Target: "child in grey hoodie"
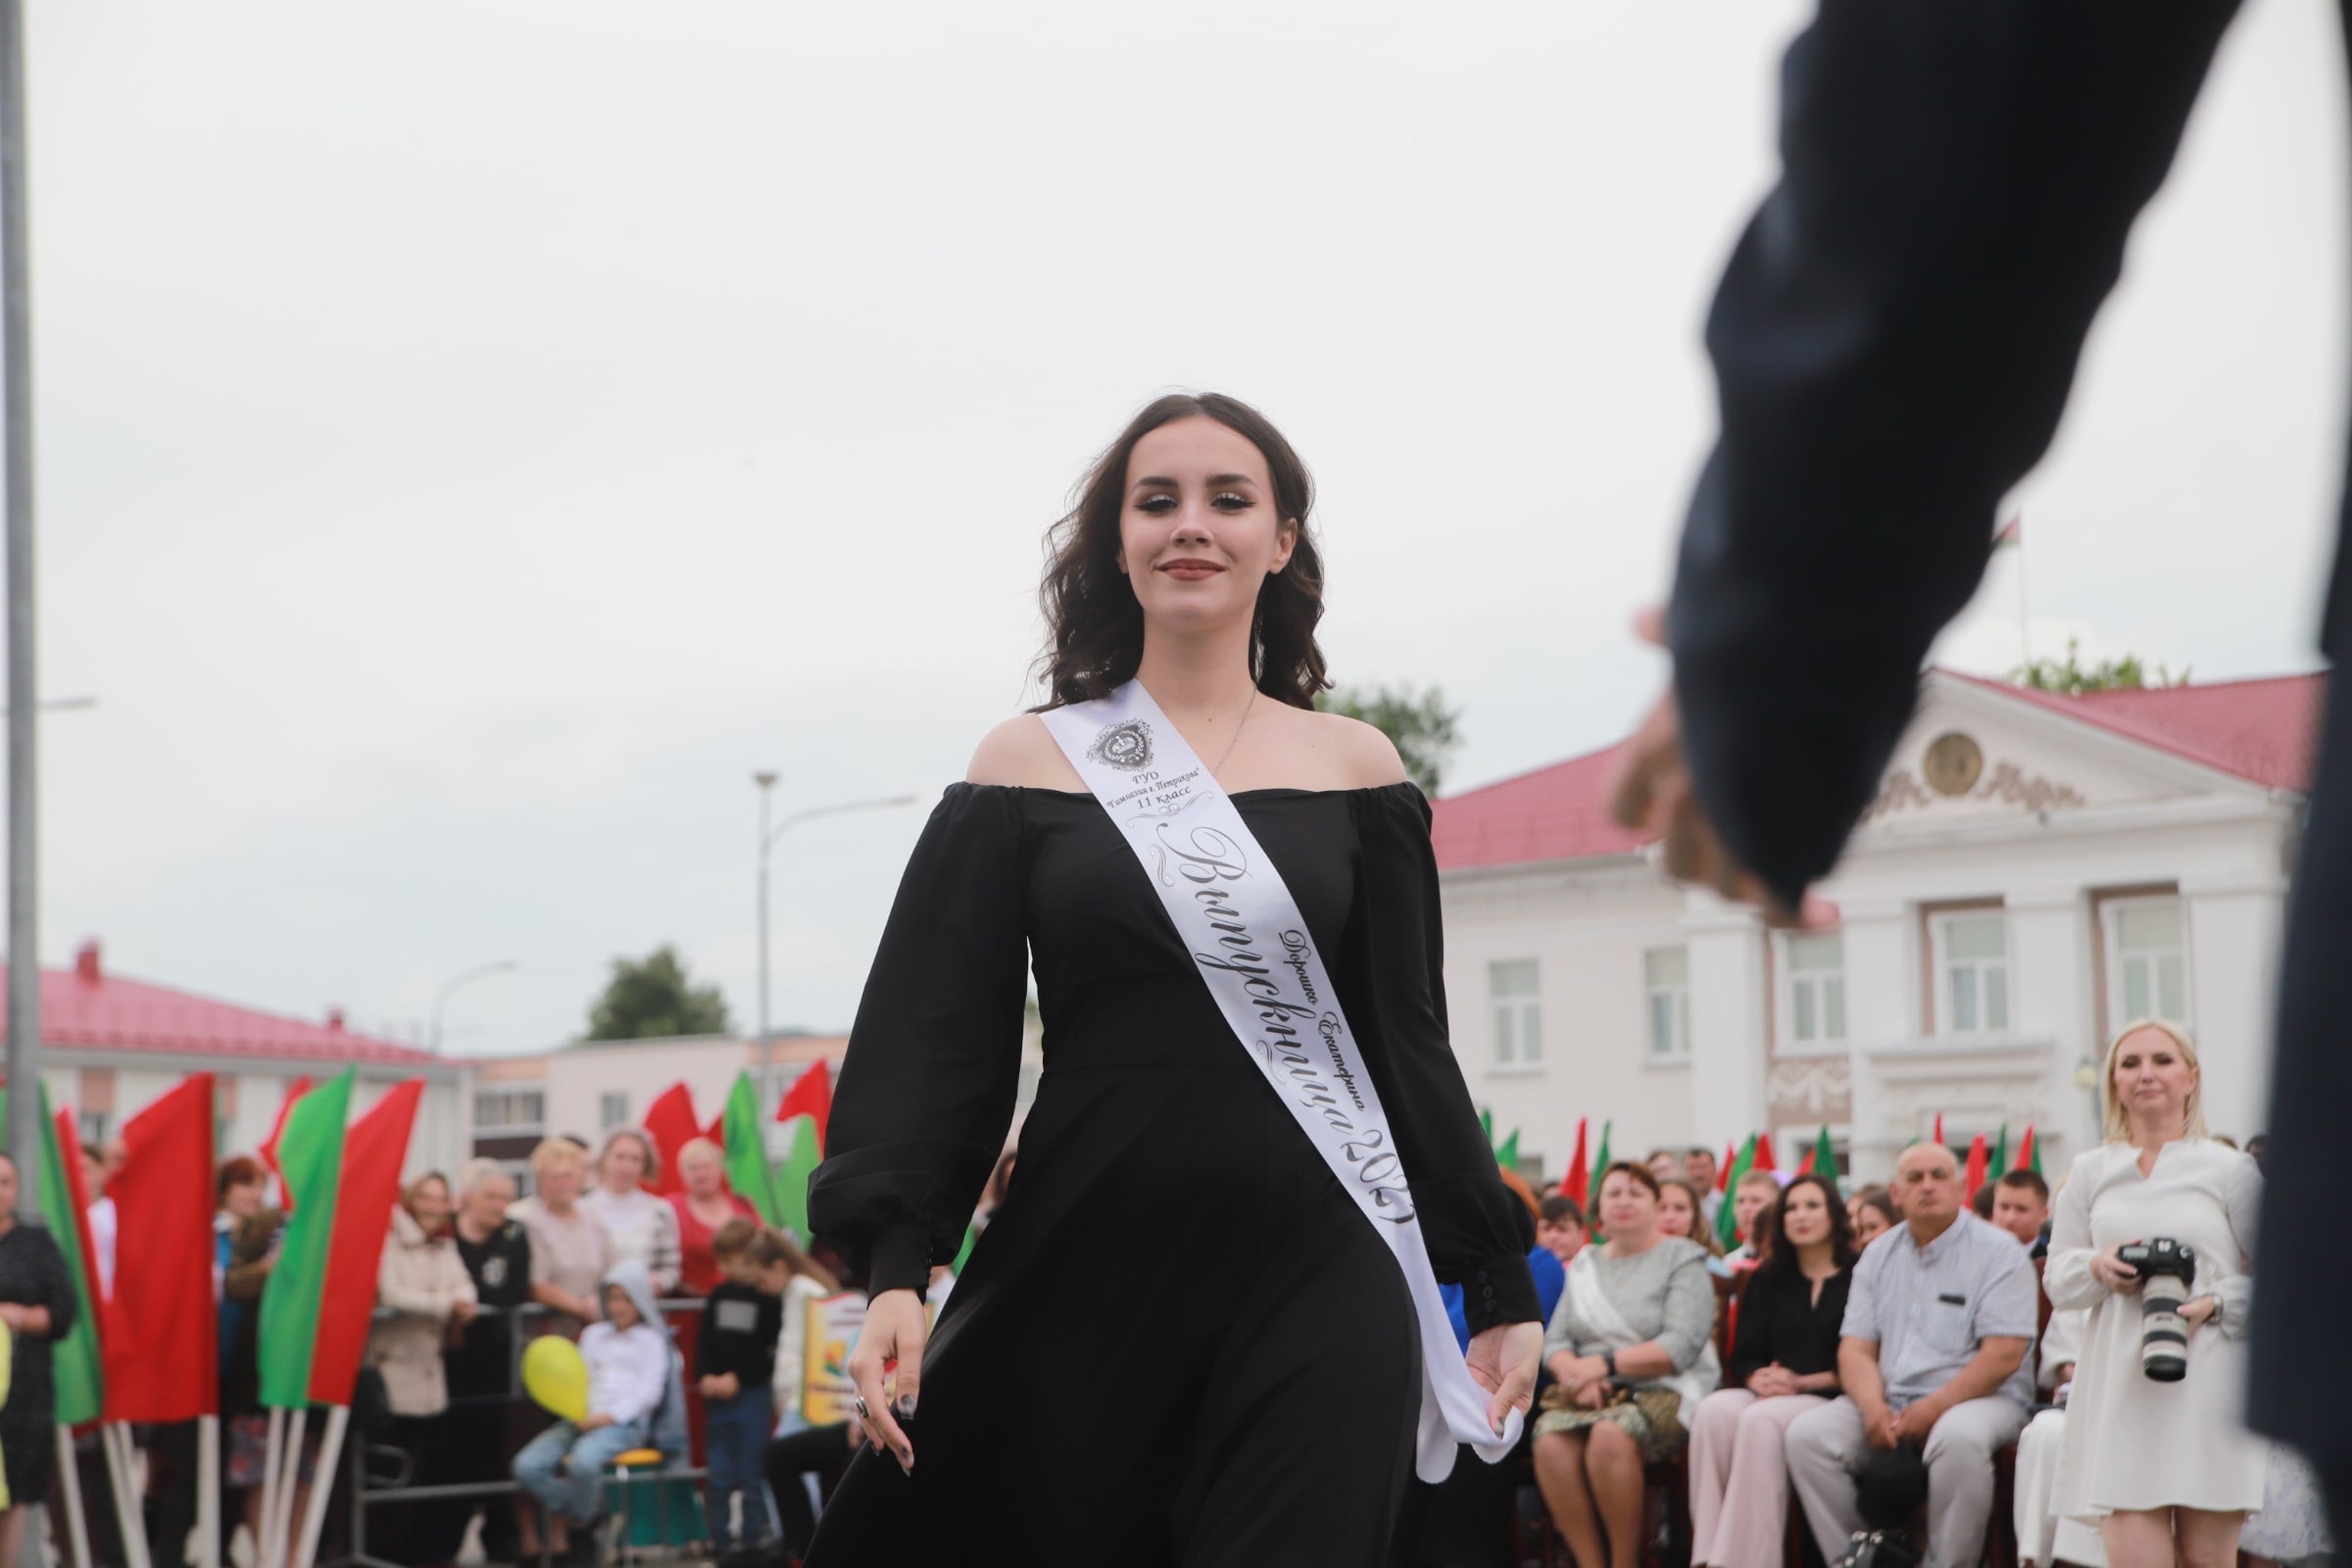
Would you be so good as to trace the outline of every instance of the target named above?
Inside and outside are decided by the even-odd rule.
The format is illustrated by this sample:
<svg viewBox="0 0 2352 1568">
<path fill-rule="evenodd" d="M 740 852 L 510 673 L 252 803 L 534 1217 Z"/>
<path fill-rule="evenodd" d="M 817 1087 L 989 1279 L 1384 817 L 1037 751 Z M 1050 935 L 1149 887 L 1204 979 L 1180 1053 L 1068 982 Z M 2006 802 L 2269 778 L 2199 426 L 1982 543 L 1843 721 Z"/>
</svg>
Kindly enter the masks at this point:
<svg viewBox="0 0 2352 1568">
<path fill-rule="evenodd" d="M 599 1514 L 606 1471 L 616 1454 L 649 1446 L 655 1417 L 665 1394 L 671 1368 L 669 1340 L 659 1314 L 651 1280 L 643 1262 L 624 1261 L 606 1275 L 600 1286 L 606 1318 L 584 1330 L 578 1345 L 589 1378 L 588 1416 L 578 1424 L 561 1420 L 527 1444 L 513 1462 L 515 1479 L 558 1517 L 571 1521 L 580 1536 Z"/>
</svg>

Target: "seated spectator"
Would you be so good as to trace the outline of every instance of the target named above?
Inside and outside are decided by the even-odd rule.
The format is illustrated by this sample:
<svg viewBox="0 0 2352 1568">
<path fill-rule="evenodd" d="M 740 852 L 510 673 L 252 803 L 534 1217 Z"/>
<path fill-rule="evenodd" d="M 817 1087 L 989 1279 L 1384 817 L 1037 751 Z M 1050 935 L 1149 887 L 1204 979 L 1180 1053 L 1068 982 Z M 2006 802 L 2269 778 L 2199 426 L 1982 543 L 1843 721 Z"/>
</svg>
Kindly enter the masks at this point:
<svg viewBox="0 0 2352 1568">
<path fill-rule="evenodd" d="M 596 1533 L 608 1467 L 616 1455 L 649 1444 L 656 1415 L 666 1394 L 670 1372 L 670 1342 L 661 1323 L 650 1274 L 641 1262 L 627 1261 L 616 1266 L 600 1291 L 603 1321 L 589 1325 L 578 1342 L 589 1379 L 588 1415 L 581 1423 L 560 1420 L 532 1440 L 514 1460 L 514 1479 L 557 1519 L 568 1525 L 575 1562 L 601 1562 Z"/>
<path fill-rule="evenodd" d="M 1857 1248 L 1865 1250 L 1880 1237 L 1900 1223 L 1900 1216 L 1888 1189 L 1882 1185 L 1872 1184 L 1857 1191 L 1848 1200 L 1848 1213 Z"/>
<path fill-rule="evenodd" d="M 1838 1347 L 1856 1251 L 1842 1202 L 1827 1175 L 1798 1175 L 1762 1217 L 1771 1241 L 1742 1290 L 1738 1333 L 1722 1388 L 1700 1402 L 1693 1431 L 1690 1487 L 1693 1533 L 1693 1562 L 1718 1568 L 1781 1568 L 1788 1488 L 1783 1441 L 1789 1422 L 1838 1395 Z"/>
<path fill-rule="evenodd" d="M 1576 1200 L 1564 1195 L 1555 1194 L 1544 1200 L 1540 1208 L 1538 1228 L 1538 1246 L 1552 1255 L 1564 1268 L 1587 1244 L 1588 1236 L 1585 1213 Z"/>
<path fill-rule="evenodd" d="M 1720 1168 L 1714 1152 L 1702 1147 L 1693 1147 L 1686 1152 L 1682 1175 L 1701 1197 L 1701 1215 L 1710 1226 L 1714 1223 L 1725 1195 L 1715 1191 Z"/>
<path fill-rule="evenodd" d="M 1994 1194 L 1989 1217 L 1991 1223 L 2015 1237 L 2032 1250 L 2043 1248 L 2050 1215 L 2049 1189 L 2043 1177 L 2028 1168 L 2006 1173 L 1986 1189 Z"/>
<path fill-rule="evenodd" d="M 1993 1184 L 1987 1182 L 1978 1188 L 1969 1200 L 1969 1207 L 1980 1219 L 1991 1224 L 1996 1192 Z"/>
<path fill-rule="evenodd" d="M 1778 1178 L 1770 1171 L 1750 1170 L 1736 1183 L 1732 1198 L 1738 1246 L 1724 1257 L 1728 1270 L 1736 1275 L 1752 1268 L 1761 1260 L 1763 1246 L 1759 1241 L 1759 1226 L 1766 1218 L 1766 1212 L 1779 1198 L 1782 1191 Z"/>
<path fill-rule="evenodd" d="M 1643 1162 L 1661 1184 L 1682 1178 L 1684 1166 L 1683 1155 L 1676 1151 L 1662 1148 L 1652 1150 Z"/>
<path fill-rule="evenodd" d="M 1994 1488 L 1992 1456 L 2022 1432 L 2034 1390 L 2026 1355 L 2036 1333 L 2038 1300 L 2033 1265 L 2014 1240 L 1964 1211 L 1958 1167 L 1949 1150 L 1925 1143 L 1903 1151 L 1895 1172 L 1906 1221 L 1865 1251 L 1854 1271 L 1839 1350 L 1840 1398 L 1799 1416 L 1788 1429 L 1786 1445 L 1791 1478 L 1825 1560 L 1837 1562 L 1863 1527 L 1853 1479 L 1873 1453 L 1909 1446 L 1922 1449 L 1929 1478 L 1925 1568 L 1975 1568 L 1985 1536 Z"/>
<path fill-rule="evenodd" d="M 2083 1568 L 2107 1568 L 2106 1554 L 2098 1531 L 2083 1521 L 2060 1517 L 2053 1508 L 2058 1465 L 2067 1418 L 2066 1404 L 2087 1314 L 2082 1309 L 2054 1310 L 2043 1330 L 2037 1355 L 2037 1386 L 2050 1406 L 2035 1413 L 2017 1442 L 2013 1513 L 2020 1562 L 2027 1568 L 2050 1568 L 2061 1561 Z"/>
<path fill-rule="evenodd" d="M 1711 1343 L 1715 1294 L 1705 1272 L 1705 1252 L 1696 1243 L 1660 1230 L 1660 1185 L 1646 1167 L 1627 1161 L 1608 1167 L 1600 1189 L 1600 1213 L 1607 1240 L 1578 1253 L 1546 1338 L 1546 1364 L 1556 1385 L 1545 1394 L 1533 1444 L 1536 1474 L 1544 1501 L 1583 1568 L 1633 1568 L 1641 1556 L 1644 1465 L 1678 1453 L 1687 1441 L 1686 1423 L 1714 1385 L 1718 1371 Z"/>
<path fill-rule="evenodd" d="M 1671 1238 L 1690 1241 L 1702 1249 L 1707 1272 L 1718 1277 L 1730 1278 L 1730 1269 L 1723 1256 L 1723 1249 L 1704 1213 L 1700 1195 L 1688 1180 L 1671 1178 L 1660 1184 L 1658 1227 L 1661 1234 Z"/>
</svg>

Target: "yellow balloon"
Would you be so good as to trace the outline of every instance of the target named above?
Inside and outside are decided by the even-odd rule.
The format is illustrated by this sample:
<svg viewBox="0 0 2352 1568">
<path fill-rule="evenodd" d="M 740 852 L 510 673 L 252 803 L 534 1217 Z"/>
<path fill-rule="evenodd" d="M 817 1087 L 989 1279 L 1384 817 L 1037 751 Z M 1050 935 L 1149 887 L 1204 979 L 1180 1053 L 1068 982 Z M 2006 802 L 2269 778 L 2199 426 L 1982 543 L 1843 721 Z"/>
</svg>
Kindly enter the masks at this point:
<svg viewBox="0 0 2352 1568">
<path fill-rule="evenodd" d="M 588 1416 L 588 1373 L 576 1344 L 560 1336 L 548 1335 L 535 1338 L 524 1349 L 520 1372 L 526 1393 L 546 1409 L 561 1418 L 577 1424 Z"/>
</svg>

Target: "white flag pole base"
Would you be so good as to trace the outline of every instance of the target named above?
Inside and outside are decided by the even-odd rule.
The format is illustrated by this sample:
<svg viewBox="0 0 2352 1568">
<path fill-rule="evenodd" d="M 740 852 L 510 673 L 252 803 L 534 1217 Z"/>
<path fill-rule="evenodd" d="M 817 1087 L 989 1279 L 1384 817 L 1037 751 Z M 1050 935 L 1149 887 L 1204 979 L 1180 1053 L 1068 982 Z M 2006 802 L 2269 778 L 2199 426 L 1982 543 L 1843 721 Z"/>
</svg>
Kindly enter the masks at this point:
<svg viewBox="0 0 2352 1568">
<path fill-rule="evenodd" d="M 330 1407 L 316 1474 L 318 1479 L 313 1486 L 303 1521 L 300 1549 L 293 1562 L 293 1568 L 313 1568 L 332 1485 L 334 1470 L 349 1420 L 349 1405 Z"/>
<path fill-rule="evenodd" d="M 303 1444 L 306 1433 L 308 1407 L 298 1407 L 292 1411 L 281 1460 L 282 1471 L 271 1529 L 272 1554 L 264 1568 L 287 1568 L 291 1555 L 294 1503 L 299 1493 Z"/>
<path fill-rule="evenodd" d="M 101 1445 L 106 1456 L 117 1508 L 121 1539 L 127 1568 L 151 1568 L 127 1427 L 118 1422 L 102 1422 L 99 1429 Z"/>
<path fill-rule="evenodd" d="M 220 1433 L 219 1415 L 199 1416 L 198 1431 L 198 1509 L 197 1528 L 200 1534 L 195 1560 L 199 1568 L 220 1568 Z"/>
<path fill-rule="evenodd" d="M 91 1558 L 75 1455 L 70 1427 L 61 1424 L 56 1427 L 57 1460 L 63 1496 L 68 1548 L 74 1568 L 91 1568 Z"/>
</svg>

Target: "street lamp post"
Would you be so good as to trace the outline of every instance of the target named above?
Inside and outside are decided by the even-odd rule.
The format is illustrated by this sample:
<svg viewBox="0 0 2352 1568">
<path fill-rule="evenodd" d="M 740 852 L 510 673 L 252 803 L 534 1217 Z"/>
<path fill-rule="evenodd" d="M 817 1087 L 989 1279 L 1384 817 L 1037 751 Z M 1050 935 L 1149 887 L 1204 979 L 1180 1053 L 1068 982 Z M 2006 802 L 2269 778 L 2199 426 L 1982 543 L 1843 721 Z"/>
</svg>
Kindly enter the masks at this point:
<svg viewBox="0 0 2352 1568">
<path fill-rule="evenodd" d="M 780 776 L 773 770 L 759 770 L 752 777 L 760 792 L 758 873 L 758 926 L 759 959 L 758 1015 L 760 1077 L 763 1102 L 771 1094 L 773 1082 L 772 1039 L 770 1029 L 769 906 L 770 858 L 773 846 L 788 830 L 808 820 L 858 811 L 899 808 L 916 804 L 914 794 L 841 803 L 802 810 L 787 816 L 771 828 L 769 818 L 772 788 Z"/>
<path fill-rule="evenodd" d="M 469 982 L 495 974 L 511 972 L 518 968 L 517 960 L 508 959 L 495 961 L 461 973 L 444 984 L 437 995 L 432 1009 L 430 1031 L 430 1048 L 436 1055 L 440 1053 L 443 1037 L 443 1015 L 445 1006 L 452 993 Z"/>
</svg>

